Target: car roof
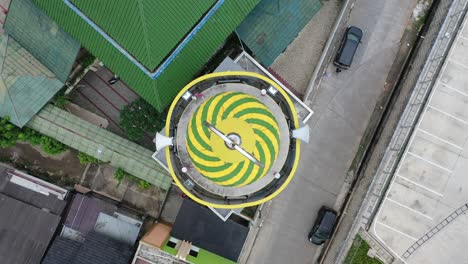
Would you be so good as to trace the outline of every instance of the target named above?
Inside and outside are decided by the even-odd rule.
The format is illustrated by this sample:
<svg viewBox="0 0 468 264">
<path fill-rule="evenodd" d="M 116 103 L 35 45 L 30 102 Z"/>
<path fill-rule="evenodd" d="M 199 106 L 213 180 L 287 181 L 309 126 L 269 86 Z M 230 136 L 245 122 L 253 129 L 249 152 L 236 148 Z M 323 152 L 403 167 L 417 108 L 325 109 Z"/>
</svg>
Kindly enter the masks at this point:
<svg viewBox="0 0 468 264">
<path fill-rule="evenodd" d="M 356 42 L 351 40 L 347 39 L 340 54 L 338 62 L 345 65 L 351 65 L 354 55 L 354 54 L 356 51 L 359 43 Z"/>
<path fill-rule="evenodd" d="M 327 208 L 319 225 L 319 228 L 321 232 L 327 231 L 325 232 L 331 231 L 335 224 L 337 216 L 336 212 L 333 211 Z"/>
<path fill-rule="evenodd" d="M 347 33 L 350 33 L 360 38 L 362 38 L 363 34 L 362 30 L 359 28 L 354 26 L 350 26 L 347 30 Z"/>
</svg>

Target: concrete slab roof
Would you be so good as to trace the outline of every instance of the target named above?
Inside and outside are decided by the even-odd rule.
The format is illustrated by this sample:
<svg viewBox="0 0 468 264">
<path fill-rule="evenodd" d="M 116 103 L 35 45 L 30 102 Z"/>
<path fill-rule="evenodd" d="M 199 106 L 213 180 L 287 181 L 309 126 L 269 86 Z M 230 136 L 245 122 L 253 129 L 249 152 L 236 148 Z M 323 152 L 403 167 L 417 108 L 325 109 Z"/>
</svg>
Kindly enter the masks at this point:
<svg viewBox="0 0 468 264">
<path fill-rule="evenodd" d="M 446 59 L 421 116 L 398 166 L 390 186 L 371 228 L 372 232 L 395 254 L 407 263 L 461 263 L 466 261 L 467 255 L 463 241 L 467 241 L 468 233 L 464 227 L 468 221 L 468 217 L 465 213 L 468 209 L 468 179 L 465 174 L 468 169 L 468 22 L 466 17 Z M 413 245 L 418 244 L 416 251 Z"/>
</svg>

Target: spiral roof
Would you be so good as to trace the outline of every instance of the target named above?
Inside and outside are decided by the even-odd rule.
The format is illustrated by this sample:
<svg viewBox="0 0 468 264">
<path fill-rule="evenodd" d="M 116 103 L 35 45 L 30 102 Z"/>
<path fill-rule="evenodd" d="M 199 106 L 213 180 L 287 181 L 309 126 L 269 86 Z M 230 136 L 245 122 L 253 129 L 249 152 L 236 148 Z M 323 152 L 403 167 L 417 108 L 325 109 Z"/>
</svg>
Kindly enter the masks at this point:
<svg viewBox="0 0 468 264">
<path fill-rule="evenodd" d="M 193 114 L 188 124 L 186 139 L 187 151 L 195 167 L 200 174 L 214 183 L 223 186 L 242 186 L 252 183 L 261 178 L 268 172 L 279 153 L 279 130 L 276 118 L 264 104 L 252 96 L 241 92 L 224 92 L 211 97 L 201 104 Z M 207 126 L 203 125 L 203 121 L 207 121 L 225 135 L 233 135 L 240 140 L 239 146 L 263 163 L 265 167 L 260 167 L 236 150 L 231 148 L 218 136 L 211 131 Z"/>
</svg>

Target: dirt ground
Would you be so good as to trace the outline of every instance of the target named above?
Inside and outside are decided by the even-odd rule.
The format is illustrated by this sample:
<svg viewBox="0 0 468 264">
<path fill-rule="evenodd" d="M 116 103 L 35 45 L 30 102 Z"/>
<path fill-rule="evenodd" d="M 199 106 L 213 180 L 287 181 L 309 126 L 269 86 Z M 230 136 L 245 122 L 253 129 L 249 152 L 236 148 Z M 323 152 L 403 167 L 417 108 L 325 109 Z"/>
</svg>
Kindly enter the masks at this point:
<svg viewBox="0 0 468 264">
<path fill-rule="evenodd" d="M 332 29 L 335 20 L 341 7 L 341 0 L 329 0 L 323 1 L 323 5 L 320 10 L 303 29 L 297 37 L 287 48 L 284 53 L 278 57 L 271 67 L 275 71 L 291 85 L 299 94 L 303 95 L 305 92 L 315 67 L 317 64 L 329 35 Z"/>
<path fill-rule="evenodd" d="M 38 148 L 26 143 L 18 143 L 16 146 L 4 149 L 0 149 L 0 161 L 11 165 L 20 170 L 23 170 L 37 177 L 65 187 L 73 187 L 75 183 L 79 182 L 82 174 L 86 166 L 79 163 L 77 156 L 78 152 L 75 150 L 70 149 L 58 155 L 54 155 L 52 156 L 45 153 Z"/>
</svg>

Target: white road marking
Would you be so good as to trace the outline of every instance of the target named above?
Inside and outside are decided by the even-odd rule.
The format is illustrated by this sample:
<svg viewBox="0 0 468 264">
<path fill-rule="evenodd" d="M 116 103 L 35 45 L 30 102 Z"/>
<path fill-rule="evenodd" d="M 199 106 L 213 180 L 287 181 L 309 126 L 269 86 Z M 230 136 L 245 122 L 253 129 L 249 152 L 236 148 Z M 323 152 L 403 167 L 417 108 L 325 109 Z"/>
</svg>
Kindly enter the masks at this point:
<svg viewBox="0 0 468 264">
<path fill-rule="evenodd" d="M 418 128 L 418 132 L 419 131 L 432 137 L 442 142 L 452 146 L 461 150 L 463 150 L 463 147 L 457 145 L 448 141 L 437 136 L 427 131 L 420 128 Z"/>
<path fill-rule="evenodd" d="M 450 173 L 454 172 L 453 171 L 449 169 L 435 163 L 420 156 L 409 151 L 407 151 L 407 153 L 413 156 L 430 164 L 441 169 L 446 171 Z"/>
<path fill-rule="evenodd" d="M 437 108 L 430 105 L 427 107 L 430 108 L 441 113 L 458 121 L 463 123 L 464 124 L 468 124 L 468 122 L 453 115 L 442 110 Z"/>
<path fill-rule="evenodd" d="M 400 234 L 405 236 L 413 240 L 417 241 L 418 239 L 407 234 L 401 231 L 387 225 L 377 220 L 376 219 L 376 223 L 381 225 Z"/>
<path fill-rule="evenodd" d="M 453 59 L 448 59 L 448 61 L 453 62 L 453 63 L 463 67 L 466 68 L 468 68 L 468 66 L 463 64 L 464 63 L 461 63 Z"/>
<path fill-rule="evenodd" d="M 433 218 L 425 214 L 411 208 L 396 201 L 390 198 L 386 198 L 387 200 L 400 206 L 411 211 L 420 215 L 424 217 L 430 219 L 428 220 L 433 220 Z"/>
<path fill-rule="evenodd" d="M 443 197 L 444 195 L 429 188 L 413 181 L 407 178 L 400 175 L 396 175 L 396 176 L 405 180 L 412 183 L 413 184 L 419 187 L 429 191 L 439 196 Z"/>
<path fill-rule="evenodd" d="M 456 92 L 463 95 L 468 97 L 468 94 L 467 94 L 463 92 L 448 85 L 441 82 L 439 83 L 446 88 L 447 88 Z"/>
</svg>

